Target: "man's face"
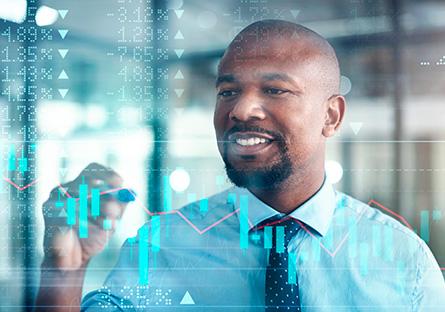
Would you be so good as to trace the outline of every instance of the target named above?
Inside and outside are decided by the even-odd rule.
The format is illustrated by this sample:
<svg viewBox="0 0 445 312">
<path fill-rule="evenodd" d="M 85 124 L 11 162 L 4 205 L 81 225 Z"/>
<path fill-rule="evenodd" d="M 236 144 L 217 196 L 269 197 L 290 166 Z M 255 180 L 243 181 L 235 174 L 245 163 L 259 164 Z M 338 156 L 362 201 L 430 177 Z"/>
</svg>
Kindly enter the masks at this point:
<svg viewBox="0 0 445 312">
<path fill-rule="evenodd" d="M 276 188 L 291 177 L 305 176 L 310 173 L 312 164 L 324 157 L 324 139 L 322 133 L 325 118 L 325 103 L 327 99 L 317 61 L 312 51 L 303 44 L 299 47 L 289 47 L 285 41 L 279 40 L 263 45 L 243 45 L 229 50 L 222 59 L 219 69 L 217 83 L 217 100 L 214 115 L 214 121 L 219 151 L 225 163 L 228 176 L 235 185 L 248 188 L 271 189 Z"/>
</svg>

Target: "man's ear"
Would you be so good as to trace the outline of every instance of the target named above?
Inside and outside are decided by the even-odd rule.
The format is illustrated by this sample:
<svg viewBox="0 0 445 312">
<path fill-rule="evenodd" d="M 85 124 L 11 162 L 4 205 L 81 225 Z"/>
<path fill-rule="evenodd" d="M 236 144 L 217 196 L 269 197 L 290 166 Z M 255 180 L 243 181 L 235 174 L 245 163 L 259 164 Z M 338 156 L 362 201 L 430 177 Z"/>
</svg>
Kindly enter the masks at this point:
<svg viewBox="0 0 445 312">
<path fill-rule="evenodd" d="M 327 100 L 327 107 L 325 119 L 325 123 L 322 132 L 323 136 L 330 137 L 334 135 L 340 126 L 342 122 L 344 115 L 345 111 L 346 101 L 344 97 L 340 95 L 334 95 Z"/>
</svg>

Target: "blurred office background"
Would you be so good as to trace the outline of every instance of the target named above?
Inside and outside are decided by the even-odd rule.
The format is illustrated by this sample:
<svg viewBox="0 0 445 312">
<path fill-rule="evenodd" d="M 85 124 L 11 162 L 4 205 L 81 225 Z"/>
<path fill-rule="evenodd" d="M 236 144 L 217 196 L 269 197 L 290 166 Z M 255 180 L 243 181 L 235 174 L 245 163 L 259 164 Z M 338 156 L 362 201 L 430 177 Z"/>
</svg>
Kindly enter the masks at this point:
<svg viewBox="0 0 445 312">
<path fill-rule="evenodd" d="M 190 201 L 208 196 L 229 186 L 216 146 L 212 121 L 215 98 L 214 84 L 217 63 L 228 43 L 241 28 L 259 19 L 276 18 L 298 22 L 317 31 L 328 39 L 336 49 L 342 69 L 342 91 L 348 102 L 346 118 L 340 133 L 328 143 L 329 170 L 341 178 L 336 184 L 337 188 L 373 205 L 407 223 L 428 242 L 441 266 L 445 266 L 445 258 L 443 210 L 445 206 L 445 104 L 445 2 L 404 0 L 340 0 L 336 1 L 306 0 L 239 0 L 217 1 L 182 0 L 100 0 L 95 1 L 77 0 L 0 0 L 0 122 L 1 126 L 0 237 L 0 310 L 21 310 L 23 305 L 30 304 L 38 281 L 38 269 L 42 255 L 43 218 L 41 208 L 49 193 L 58 183 L 72 180 L 89 162 L 98 162 L 114 168 L 138 194 L 139 202 L 129 206 L 115 236 L 111 238 L 105 251 L 92 261 L 85 284 L 85 292 L 98 287 L 116 260 L 120 245 L 148 219 L 147 210 L 177 209 Z M 166 188 L 172 191 L 171 205 L 163 199 Z"/>
</svg>

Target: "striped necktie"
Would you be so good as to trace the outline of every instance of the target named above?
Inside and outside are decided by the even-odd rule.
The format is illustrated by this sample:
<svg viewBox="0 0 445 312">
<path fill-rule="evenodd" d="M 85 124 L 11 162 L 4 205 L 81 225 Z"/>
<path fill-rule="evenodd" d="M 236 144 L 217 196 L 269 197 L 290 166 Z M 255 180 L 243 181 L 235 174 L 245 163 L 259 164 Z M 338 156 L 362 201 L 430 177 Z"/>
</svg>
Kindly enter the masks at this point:
<svg viewBox="0 0 445 312">
<path fill-rule="evenodd" d="M 299 292 L 299 288 L 296 276 L 289 275 L 289 268 L 296 265 L 296 257 L 288 255 L 287 247 L 290 241 L 295 235 L 300 225 L 292 218 L 288 217 L 280 219 L 275 216 L 262 222 L 254 229 L 259 230 L 263 229 L 264 233 L 264 247 L 270 250 L 266 271 L 265 282 L 265 311 L 301 311 Z M 293 260 L 293 264 L 288 262 Z"/>
</svg>

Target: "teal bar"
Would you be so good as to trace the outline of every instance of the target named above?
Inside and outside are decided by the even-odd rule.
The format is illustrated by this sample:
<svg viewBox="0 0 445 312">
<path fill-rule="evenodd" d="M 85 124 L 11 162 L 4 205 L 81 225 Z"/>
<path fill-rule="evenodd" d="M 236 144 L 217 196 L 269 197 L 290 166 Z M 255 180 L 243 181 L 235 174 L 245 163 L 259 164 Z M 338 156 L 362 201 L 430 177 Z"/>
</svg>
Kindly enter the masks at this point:
<svg viewBox="0 0 445 312">
<path fill-rule="evenodd" d="M 267 249 L 271 249 L 272 247 L 272 232 L 273 228 L 270 226 L 265 226 L 264 229 L 264 248 Z"/>
<path fill-rule="evenodd" d="M 320 241 L 318 238 L 313 238 L 312 241 L 312 259 L 317 262 L 320 261 L 321 254 L 321 250 Z"/>
<path fill-rule="evenodd" d="M 229 204 L 237 205 L 236 204 L 236 194 L 234 193 L 228 193 L 227 202 Z"/>
<path fill-rule="evenodd" d="M 106 232 L 107 231 L 112 229 L 112 220 L 108 219 L 104 219 L 106 220 L 103 220 L 103 228 Z"/>
<path fill-rule="evenodd" d="M 259 241 L 261 237 L 260 235 L 256 234 L 251 234 L 250 238 L 255 241 Z"/>
<path fill-rule="evenodd" d="M 23 157 L 19 159 L 19 170 L 22 174 L 23 173 L 27 171 L 28 171 L 28 159 L 24 157 Z"/>
<path fill-rule="evenodd" d="M 98 189 L 94 189 L 94 187 L 91 191 L 91 213 L 94 218 L 98 217 L 100 214 L 100 190 Z"/>
<path fill-rule="evenodd" d="M 76 224 L 76 202 L 75 198 L 67 198 L 67 224 L 71 226 Z"/>
<path fill-rule="evenodd" d="M 427 243 L 428 243 L 430 239 L 429 220 L 429 211 L 425 210 L 422 210 L 420 214 L 420 237 Z"/>
<path fill-rule="evenodd" d="M 148 261 L 148 257 L 149 253 L 148 248 L 148 228 L 147 226 L 143 226 L 139 231 L 138 257 L 139 262 L 138 260 L 139 267 L 138 265 L 139 273 L 139 284 L 142 285 L 148 285 L 148 270 L 149 266 Z"/>
<path fill-rule="evenodd" d="M 249 226 L 248 219 L 248 199 L 247 195 L 241 195 L 240 198 L 240 248 L 243 249 L 247 249 L 249 240 L 248 239 Z"/>
<path fill-rule="evenodd" d="M 163 178 L 163 186 L 164 190 L 163 195 L 164 196 L 163 199 L 164 211 L 170 211 L 172 208 L 172 191 L 169 183 L 169 179 L 168 175 L 164 175 Z"/>
<path fill-rule="evenodd" d="M 393 261 L 394 256 L 393 247 L 393 229 L 390 227 L 385 227 L 384 232 L 385 247 L 384 251 L 385 259 L 388 261 Z"/>
<path fill-rule="evenodd" d="M 202 213 L 207 213 L 208 211 L 208 198 L 205 198 L 201 199 L 199 203 L 200 211 Z"/>
<path fill-rule="evenodd" d="M 153 216 L 151 220 L 151 237 L 152 235 L 151 244 L 151 248 L 153 252 L 158 252 L 160 249 L 160 216 Z"/>
<path fill-rule="evenodd" d="M 334 230 L 328 231 L 325 236 L 322 237 L 322 241 L 324 246 L 330 250 L 334 249 L 333 248 L 333 243 L 334 239 L 333 236 Z"/>
<path fill-rule="evenodd" d="M 285 249 L 284 234 L 284 227 L 282 226 L 278 226 L 274 229 L 276 229 L 276 252 L 279 253 L 283 253 Z"/>
<path fill-rule="evenodd" d="M 357 226 L 356 221 L 354 218 L 350 218 L 348 224 L 349 222 L 349 236 L 348 241 L 349 241 L 348 245 L 348 249 L 349 257 L 354 259 L 357 255 L 357 248 L 358 250 L 357 241 Z"/>
<path fill-rule="evenodd" d="M 381 228 L 379 224 L 375 224 L 377 225 L 373 225 L 372 233 L 373 241 L 373 256 L 376 257 L 380 257 L 382 253 L 381 248 L 382 250 L 381 241 L 382 241 L 381 234 Z"/>
<path fill-rule="evenodd" d="M 442 217 L 442 215 L 441 210 L 436 210 L 438 209 L 434 210 L 433 209 L 432 217 L 434 221 L 439 221 Z"/>
<path fill-rule="evenodd" d="M 295 252 L 290 252 L 288 255 L 288 284 L 291 285 L 291 284 L 296 285 L 297 283 L 296 263 L 297 259 L 296 254 Z"/>
<path fill-rule="evenodd" d="M 360 272 L 362 276 L 364 276 L 368 275 L 368 244 L 366 243 L 361 243 L 360 246 Z"/>
<path fill-rule="evenodd" d="M 13 144 L 11 144 L 9 149 L 8 158 L 8 170 L 10 171 L 14 171 L 16 168 L 16 162 L 15 149 L 15 145 Z"/>
<path fill-rule="evenodd" d="M 87 238 L 88 236 L 88 185 L 86 184 L 80 184 L 79 187 L 79 238 Z"/>
</svg>

